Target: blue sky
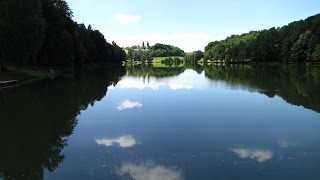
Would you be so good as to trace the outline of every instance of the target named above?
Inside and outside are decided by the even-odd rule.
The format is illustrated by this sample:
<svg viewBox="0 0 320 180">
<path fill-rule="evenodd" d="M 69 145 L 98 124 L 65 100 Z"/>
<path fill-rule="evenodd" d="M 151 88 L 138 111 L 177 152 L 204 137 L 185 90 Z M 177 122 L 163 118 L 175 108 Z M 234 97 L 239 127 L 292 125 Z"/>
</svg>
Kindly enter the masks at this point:
<svg viewBox="0 0 320 180">
<path fill-rule="evenodd" d="M 285 25 L 293 21 L 304 19 L 315 14 L 320 13 L 320 0 L 184 0 L 85 0 L 66 0 L 74 13 L 74 20 L 80 23 L 91 24 L 93 28 L 101 31 L 109 42 L 114 41 L 120 46 L 128 46 L 140 44 L 144 41 L 149 41 L 151 45 L 158 42 L 175 45 L 186 51 L 201 50 L 211 41 L 223 39 L 232 34 L 244 33 L 253 30 L 258 30 Z"/>
</svg>

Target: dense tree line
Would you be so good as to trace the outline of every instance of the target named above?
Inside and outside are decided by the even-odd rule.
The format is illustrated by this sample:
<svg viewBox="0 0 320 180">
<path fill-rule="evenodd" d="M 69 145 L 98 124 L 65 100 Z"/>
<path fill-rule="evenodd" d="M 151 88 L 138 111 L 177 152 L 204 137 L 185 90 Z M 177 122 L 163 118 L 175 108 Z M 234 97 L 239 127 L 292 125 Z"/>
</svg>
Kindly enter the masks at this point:
<svg viewBox="0 0 320 180">
<path fill-rule="evenodd" d="M 153 46 L 149 46 L 149 42 L 147 42 L 147 46 L 145 46 L 143 42 L 142 47 L 141 49 L 139 46 L 132 47 L 130 48 L 126 48 L 128 52 L 127 55 L 127 59 L 131 60 L 142 61 L 150 61 L 154 58 L 152 57 L 161 57 L 180 56 L 184 56 L 185 54 L 185 52 L 179 48 L 171 45 L 162 44 L 158 43 Z"/>
<path fill-rule="evenodd" d="M 84 64 L 109 62 L 111 63 L 120 62 L 125 59 L 125 52 L 114 43 L 108 44 L 103 35 L 97 30 L 92 29 L 90 25 L 87 27 L 83 24 L 78 24 L 72 20 L 73 14 L 66 1 L 62 0 L 0 0 L 0 64 L 3 70 L 7 64 L 14 64 L 18 66 L 25 65 L 61 66 L 63 67 L 68 66 L 79 67 Z"/>
<path fill-rule="evenodd" d="M 252 32 L 240 35 L 233 35 L 225 39 L 226 40 L 212 42 L 210 43 L 206 46 L 204 56 L 205 60 L 224 60 L 228 61 L 236 59 L 237 60 L 241 60 L 250 59 L 252 55 L 252 49 L 254 49 L 255 43 L 254 43 L 257 38 L 258 34 L 258 32 Z"/>
<path fill-rule="evenodd" d="M 184 60 L 187 62 L 191 62 L 198 61 L 204 58 L 204 53 L 202 51 L 198 50 L 199 51 L 195 51 L 191 53 L 186 53 L 184 57 Z"/>
<path fill-rule="evenodd" d="M 257 62 L 284 62 L 289 63 L 320 62 L 320 14 L 305 19 L 304 20 L 293 22 L 280 28 L 272 28 L 268 30 L 254 31 L 240 35 L 233 35 L 225 39 L 226 40 L 212 42 L 207 45 L 205 49 L 204 60 L 218 60 L 230 62 L 254 61 Z"/>
<path fill-rule="evenodd" d="M 160 57 L 177 56 L 184 56 L 185 54 L 185 52 L 179 48 L 171 45 L 169 45 L 157 43 L 158 44 L 154 44 L 156 45 L 150 47 L 150 49 L 154 52 L 154 56 L 156 57 Z"/>
</svg>

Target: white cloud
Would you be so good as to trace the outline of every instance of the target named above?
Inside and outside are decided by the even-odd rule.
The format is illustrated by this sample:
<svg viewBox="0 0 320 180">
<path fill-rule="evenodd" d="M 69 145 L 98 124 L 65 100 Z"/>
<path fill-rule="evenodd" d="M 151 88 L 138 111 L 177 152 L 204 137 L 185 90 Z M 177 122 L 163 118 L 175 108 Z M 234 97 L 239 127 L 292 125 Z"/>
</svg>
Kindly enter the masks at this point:
<svg viewBox="0 0 320 180">
<path fill-rule="evenodd" d="M 142 18 L 141 16 L 133 15 L 126 14 L 122 13 L 116 13 L 112 15 L 114 16 L 113 17 L 115 21 L 121 24 L 128 24 L 135 23 L 139 22 Z"/>
<path fill-rule="evenodd" d="M 114 144 L 118 144 L 120 147 L 125 148 L 133 147 L 136 143 L 136 142 L 135 138 L 130 135 L 125 135 L 120 137 L 114 138 L 107 138 L 97 139 L 95 140 L 98 145 L 103 145 L 109 147 L 109 146 L 113 146 Z"/>
<path fill-rule="evenodd" d="M 124 101 L 117 106 L 117 108 L 120 112 L 121 111 L 128 109 L 138 108 L 143 106 L 143 104 L 139 102 L 129 101 L 130 100 L 126 100 Z"/>
<path fill-rule="evenodd" d="M 234 148 L 229 150 L 231 151 L 237 155 L 241 158 L 247 158 L 255 160 L 262 163 L 268 160 L 272 159 L 273 154 L 274 153 L 268 150 L 255 149 L 243 148 Z"/>
<path fill-rule="evenodd" d="M 126 163 L 121 166 L 118 170 L 118 176 L 129 175 L 132 179 L 137 180 L 181 180 L 183 179 L 181 171 L 177 170 L 173 170 L 161 165 L 155 166 L 149 163 L 138 165 L 130 163 Z"/>
</svg>

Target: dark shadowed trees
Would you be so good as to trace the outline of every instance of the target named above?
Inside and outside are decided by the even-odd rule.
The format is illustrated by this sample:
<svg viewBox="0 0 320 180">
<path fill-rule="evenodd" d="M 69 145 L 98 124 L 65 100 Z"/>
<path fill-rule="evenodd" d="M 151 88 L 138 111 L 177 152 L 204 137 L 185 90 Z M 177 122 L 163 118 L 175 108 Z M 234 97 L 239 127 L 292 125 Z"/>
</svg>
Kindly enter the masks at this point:
<svg viewBox="0 0 320 180">
<path fill-rule="evenodd" d="M 42 9 L 41 4 L 39 0 L 31 0 L 27 1 L 21 0 L 1 0 L 0 3 L 1 8 L 0 19 L 0 44 L 0 48 L 2 59 L 2 66 L 4 63 L 4 61 L 13 63 L 19 66 L 27 63 L 31 64 L 35 62 L 36 56 L 43 45 L 45 33 L 45 21 L 42 15 Z"/>
<path fill-rule="evenodd" d="M 101 33 L 97 30 L 93 30 L 90 24 L 87 29 L 85 25 L 76 23 L 72 20 L 73 14 L 70 8 L 65 0 L 0 0 L 0 64 L 1 68 L 7 64 L 13 64 L 19 67 L 22 65 L 34 65 L 69 67 L 80 67 L 84 64 L 97 63 L 106 63 L 110 62 L 119 64 L 125 59 L 123 50 L 116 45 L 109 44 Z"/>
</svg>

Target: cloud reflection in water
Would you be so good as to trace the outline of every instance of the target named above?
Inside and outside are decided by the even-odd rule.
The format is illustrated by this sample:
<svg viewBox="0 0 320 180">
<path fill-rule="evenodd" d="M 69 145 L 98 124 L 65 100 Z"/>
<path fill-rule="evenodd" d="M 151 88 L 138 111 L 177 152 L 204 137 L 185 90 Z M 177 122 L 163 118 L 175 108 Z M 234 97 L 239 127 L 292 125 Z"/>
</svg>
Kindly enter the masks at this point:
<svg viewBox="0 0 320 180">
<path fill-rule="evenodd" d="M 243 148 L 234 148 L 229 150 L 231 151 L 237 155 L 241 158 L 247 158 L 255 160 L 261 163 L 266 161 L 272 159 L 274 153 L 268 150 L 255 149 Z"/>
<path fill-rule="evenodd" d="M 284 139 L 282 139 L 278 141 L 279 146 L 282 148 L 286 148 L 293 147 L 297 146 L 297 144 L 292 142 L 290 142 Z"/>
<path fill-rule="evenodd" d="M 184 73 L 179 75 L 179 76 L 167 78 L 157 78 L 151 77 L 146 83 L 144 79 L 145 78 L 137 77 L 126 77 L 119 82 L 116 86 L 111 88 L 116 88 L 125 89 L 129 88 L 142 89 L 149 88 L 153 90 L 159 90 L 161 86 L 162 87 L 168 87 L 173 90 L 188 89 L 203 89 L 208 88 L 209 84 L 208 80 L 204 77 L 204 73 L 200 76 L 194 71 L 190 70 L 186 70 Z"/>
<path fill-rule="evenodd" d="M 121 111 L 128 109 L 138 108 L 143 106 L 143 105 L 142 103 L 128 100 L 126 100 L 124 101 L 117 106 L 117 108 L 120 112 Z"/>
<path fill-rule="evenodd" d="M 103 145 L 108 147 L 117 144 L 121 147 L 124 148 L 128 148 L 133 147 L 136 143 L 136 142 L 135 138 L 130 135 L 125 135 L 120 137 L 114 138 L 107 138 L 97 139 L 95 140 L 98 145 Z"/>
<path fill-rule="evenodd" d="M 117 170 L 117 174 L 120 176 L 128 176 L 132 179 L 137 180 L 181 180 L 183 179 L 182 174 L 180 170 L 174 170 L 164 166 L 160 165 L 154 165 L 151 163 L 146 163 L 138 165 L 136 164 L 129 163 L 125 163 Z"/>
</svg>

